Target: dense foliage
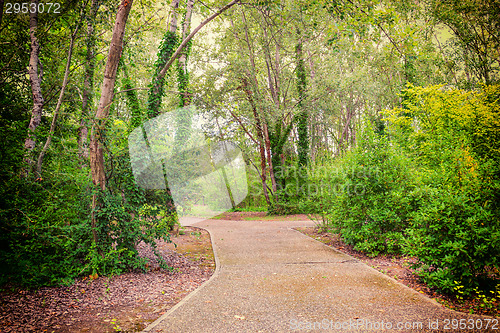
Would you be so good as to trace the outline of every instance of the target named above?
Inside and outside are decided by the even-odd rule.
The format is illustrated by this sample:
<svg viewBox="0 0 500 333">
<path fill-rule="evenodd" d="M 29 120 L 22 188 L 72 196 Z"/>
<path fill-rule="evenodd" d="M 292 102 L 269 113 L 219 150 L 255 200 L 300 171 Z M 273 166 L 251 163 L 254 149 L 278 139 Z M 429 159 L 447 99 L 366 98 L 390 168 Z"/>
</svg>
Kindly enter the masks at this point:
<svg viewBox="0 0 500 333">
<path fill-rule="evenodd" d="M 498 118 L 500 90 L 498 86 L 486 86 L 481 89 L 468 92 L 436 86 L 425 88 L 407 87 L 404 116 L 401 109 L 389 112 L 389 120 L 394 126 L 394 136 L 406 141 L 407 153 L 418 167 L 421 178 L 419 201 L 419 208 L 414 215 L 407 240 L 407 252 L 419 258 L 420 274 L 429 284 L 451 292 L 456 281 L 470 289 L 482 283 L 485 278 L 499 268 L 500 248 L 499 199 L 500 171 L 499 167 L 500 123 Z"/>
<path fill-rule="evenodd" d="M 355 148 L 328 168 L 313 172 L 312 183 L 324 192 L 311 198 L 322 203 L 315 211 L 322 213 L 332 230 L 337 231 L 348 244 L 371 255 L 382 253 L 404 253 L 417 258 L 416 271 L 429 285 L 447 292 L 453 292 L 458 284 L 467 293 L 476 288 L 487 288 L 499 267 L 500 250 L 499 235 L 499 151 L 499 86 L 487 86 L 470 92 L 441 86 L 417 87 L 409 85 L 404 92 L 405 100 L 402 107 L 387 111 L 387 126 L 383 132 L 376 132 L 371 124 L 366 125 L 361 139 Z"/>
<path fill-rule="evenodd" d="M 405 229 L 408 225 L 409 215 L 414 209 L 411 194 L 414 189 L 414 173 L 407 158 L 401 154 L 401 149 L 384 135 L 375 133 L 369 125 L 363 133 L 363 137 L 353 151 L 345 156 L 340 162 L 340 168 L 331 185 L 337 187 L 338 191 L 328 206 L 332 207 L 331 212 L 327 217 L 347 243 L 354 245 L 356 249 L 375 255 L 382 253 L 396 253 L 400 252 Z"/>
<path fill-rule="evenodd" d="M 78 160 L 58 159 L 51 164 L 52 172 L 32 180 L 14 176 L 2 182 L 1 205 L 0 217 L 3 222 L 1 236 L 2 249 L 0 253 L 2 262 L 1 281 L 31 286 L 47 285 L 69 283 L 78 276 L 96 274 L 101 275 L 118 274 L 129 269 L 145 269 L 146 261 L 138 256 L 136 246 L 140 241 L 155 248 L 155 240 L 162 238 L 169 242 L 169 233 L 175 221 L 173 216 L 164 214 L 157 205 L 158 199 L 153 197 L 149 200 L 153 205 L 146 205 L 146 192 L 136 187 L 131 171 L 126 150 L 121 150 L 110 156 L 108 167 L 112 167 L 114 171 L 106 193 L 92 187 L 88 174 L 88 168 L 78 168 Z M 104 205 L 98 212 L 99 227 L 97 231 L 99 243 L 93 244 L 89 215 L 92 191 L 98 191 Z"/>
<path fill-rule="evenodd" d="M 25 14 L 0 16 L 0 136 L 0 282 L 33 286 L 66 283 L 81 275 L 114 274 L 147 266 L 136 250 L 141 242 L 155 247 L 155 238 L 167 240 L 179 214 L 201 210 L 198 204 L 175 207 L 168 185 L 158 190 L 138 188 L 133 175 L 127 138 L 131 132 L 156 116 L 182 106 L 202 111 L 208 117 L 207 136 L 211 142 L 230 140 L 244 152 L 249 194 L 235 209 L 258 209 L 277 214 L 313 213 L 320 217 L 324 228 L 339 234 L 347 243 L 368 254 L 403 254 L 415 257 L 417 273 L 431 286 L 449 292 L 488 289 L 498 282 L 500 250 L 500 93 L 498 67 L 498 0 L 476 3 L 469 1 L 270 1 L 233 4 L 202 29 L 191 28 L 191 15 L 208 17 L 227 4 L 216 0 L 204 4 L 175 0 L 168 5 L 136 0 L 129 14 L 130 1 L 95 0 L 87 2 L 66 1 L 59 15 L 39 15 L 36 21 Z M 196 122 L 190 113 L 177 112 L 174 151 L 181 150 Z M 192 31 L 199 31 L 192 40 L 185 38 Z M 208 192 L 217 201 L 218 188 Z M 189 169 L 179 163 L 173 170 Z M 183 196 L 198 197 L 194 190 Z"/>
</svg>

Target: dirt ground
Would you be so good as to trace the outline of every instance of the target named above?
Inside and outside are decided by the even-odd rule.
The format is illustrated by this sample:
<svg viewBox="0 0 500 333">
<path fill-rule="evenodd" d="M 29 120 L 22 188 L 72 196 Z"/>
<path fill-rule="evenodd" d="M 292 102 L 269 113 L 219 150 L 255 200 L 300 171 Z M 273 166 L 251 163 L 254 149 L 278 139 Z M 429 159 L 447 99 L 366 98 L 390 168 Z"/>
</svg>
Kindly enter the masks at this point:
<svg viewBox="0 0 500 333">
<path fill-rule="evenodd" d="M 34 291 L 6 288 L 0 292 L 0 332 L 136 332 L 140 331 L 176 304 L 184 297 L 211 277 L 214 271 L 215 264 L 209 234 L 204 230 L 192 227 L 185 227 L 181 235 L 171 237 L 175 244 L 160 242 L 158 247 L 167 263 L 173 270 L 160 269 L 153 260 L 146 274 L 140 272 L 128 273 L 113 277 L 83 278 L 68 287 L 58 287 L 44 288 Z M 142 257 L 154 258 L 151 249 L 141 245 L 139 251 Z"/>
</svg>

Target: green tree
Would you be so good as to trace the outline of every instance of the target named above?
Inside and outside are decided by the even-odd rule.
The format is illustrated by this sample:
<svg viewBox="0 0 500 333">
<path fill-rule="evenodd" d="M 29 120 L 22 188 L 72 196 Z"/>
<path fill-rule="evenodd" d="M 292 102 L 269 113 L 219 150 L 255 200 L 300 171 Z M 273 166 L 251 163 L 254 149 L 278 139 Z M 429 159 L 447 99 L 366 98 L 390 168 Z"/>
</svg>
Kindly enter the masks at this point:
<svg viewBox="0 0 500 333">
<path fill-rule="evenodd" d="M 463 63 L 462 69 L 465 73 L 467 82 L 472 85 L 475 82 L 482 82 L 488 84 L 496 83 L 499 79 L 500 57 L 499 51 L 500 47 L 500 33 L 498 27 L 500 23 L 500 3 L 498 0 L 476 1 L 469 0 L 465 1 L 452 0 L 440 1 L 430 0 L 426 2 L 429 12 L 439 23 L 443 24 L 452 31 L 455 39 L 451 41 L 454 55 L 453 59 L 458 63 Z M 456 64 L 451 63 L 450 66 L 456 66 Z"/>
</svg>

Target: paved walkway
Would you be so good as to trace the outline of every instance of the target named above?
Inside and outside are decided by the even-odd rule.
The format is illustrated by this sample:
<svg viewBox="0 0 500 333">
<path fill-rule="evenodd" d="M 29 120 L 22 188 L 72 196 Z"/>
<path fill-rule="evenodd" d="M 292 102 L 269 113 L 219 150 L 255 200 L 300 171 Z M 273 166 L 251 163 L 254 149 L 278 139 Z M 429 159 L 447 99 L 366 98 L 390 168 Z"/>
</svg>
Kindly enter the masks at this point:
<svg viewBox="0 0 500 333">
<path fill-rule="evenodd" d="M 216 271 L 210 280 L 145 329 L 145 332 L 260 332 L 321 331 L 354 332 L 376 331 L 433 332 L 471 332 L 475 330 L 453 330 L 452 321 L 445 330 L 446 319 L 479 319 L 448 310 L 435 302 L 347 255 L 338 252 L 292 229 L 294 227 L 315 225 L 310 221 L 240 221 L 206 220 L 192 225 L 207 229 L 211 235 L 216 257 Z"/>
</svg>

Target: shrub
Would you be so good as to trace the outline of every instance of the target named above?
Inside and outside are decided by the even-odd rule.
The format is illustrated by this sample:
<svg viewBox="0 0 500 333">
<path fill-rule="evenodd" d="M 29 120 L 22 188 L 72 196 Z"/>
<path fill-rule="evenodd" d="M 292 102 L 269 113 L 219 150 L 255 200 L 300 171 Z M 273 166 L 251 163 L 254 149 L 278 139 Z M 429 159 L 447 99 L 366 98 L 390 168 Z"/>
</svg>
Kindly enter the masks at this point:
<svg viewBox="0 0 500 333">
<path fill-rule="evenodd" d="M 446 292 L 453 292 L 455 285 L 459 283 L 464 286 L 464 292 L 469 292 L 476 287 L 487 281 L 489 269 L 493 267 L 498 267 L 500 255 L 500 231 L 498 227 L 498 223 L 488 206 L 484 206 L 481 201 L 462 193 L 452 193 L 447 190 L 431 189 L 429 197 L 416 214 L 409 228 L 406 246 L 406 253 L 419 259 L 418 268 L 418 274 L 431 286 Z"/>
<path fill-rule="evenodd" d="M 362 138 L 357 147 L 340 161 L 340 171 L 331 179 L 328 198 L 332 201 L 323 203 L 327 210 L 327 217 L 334 229 L 338 231 L 346 243 L 354 245 L 355 249 L 363 251 L 371 255 L 376 255 L 382 252 L 395 253 L 400 252 L 405 230 L 408 224 L 409 215 L 413 210 L 411 195 L 414 185 L 414 181 L 409 162 L 401 153 L 398 147 L 384 136 L 375 133 L 369 124 L 363 132 Z"/>
<path fill-rule="evenodd" d="M 14 176 L 3 185 L 0 215 L 1 224 L 0 241 L 2 245 L 0 252 L 0 283 L 11 282 L 32 287 L 57 284 L 68 283 L 82 272 L 83 263 L 89 238 L 89 230 L 85 224 L 79 221 L 85 220 L 89 211 L 85 204 L 89 199 L 88 194 L 85 190 L 86 178 L 80 174 L 76 173 L 71 175 L 71 179 L 60 174 L 56 180 L 51 178 L 35 181 Z"/>
<path fill-rule="evenodd" d="M 73 279 L 84 274 L 97 274 L 101 275 L 118 274 L 130 269 L 145 269 L 146 260 L 140 257 L 136 248 L 138 243 L 143 242 L 152 246 L 156 250 L 155 240 L 161 238 L 169 242 L 168 232 L 175 221 L 176 216 L 165 212 L 165 208 L 147 209 L 145 191 L 136 187 L 126 152 L 122 150 L 115 153 L 111 161 L 114 171 L 105 192 L 97 191 L 101 205 L 96 213 L 99 240 L 97 244 L 93 243 L 90 219 L 91 185 L 87 168 L 81 168 L 62 156 L 51 158 L 44 176 L 36 179 L 26 178 L 11 174 L 9 178 L 2 179 L 0 190 L 0 270 L 0 283 L 14 283 L 22 286 L 33 287 L 71 283 Z"/>
<path fill-rule="evenodd" d="M 480 285 L 484 286 L 489 274 L 496 271 L 498 277 L 500 250 L 499 232 L 500 202 L 500 124 L 499 86 L 486 86 L 481 90 L 468 92 L 456 89 L 446 89 L 440 86 L 422 87 L 407 86 L 405 108 L 388 111 L 389 128 L 392 137 L 403 144 L 406 151 L 418 167 L 422 182 L 419 191 L 419 207 L 407 232 L 406 253 L 417 257 L 420 276 L 430 285 L 447 292 L 454 292 L 457 283 L 463 287 L 462 292 L 467 293 Z"/>
<path fill-rule="evenodd" d="M 129 161 L 128 151 L 124 149 L 116 151 L 111 157 L 109 162 L 113 167 L 113 175 L 108 182 L 106 190 L 94 189 L 99 205 L 94 212 L 96 220 L 98 239 L 97 244 L 89 244 L 85 273 L 105 275 L 110 274 L 119 274 L 130 269 L 145 269 L 147 260 L 139 256 L 137 245 L 142 242 L 151 246 L 161 266 L 165 267 L 161 256 L 156 250 L 156 239 L 162 239 L 170 243 L 169 233 L 177 221 L 177 214 L 171 213 L 168 206 L 153 205 L 146 202 L 146 191 L 137 187 Z M 159 193 L 157 199 L 163 197 Z"/>
</svg>

